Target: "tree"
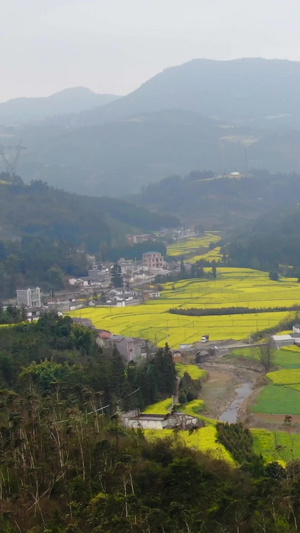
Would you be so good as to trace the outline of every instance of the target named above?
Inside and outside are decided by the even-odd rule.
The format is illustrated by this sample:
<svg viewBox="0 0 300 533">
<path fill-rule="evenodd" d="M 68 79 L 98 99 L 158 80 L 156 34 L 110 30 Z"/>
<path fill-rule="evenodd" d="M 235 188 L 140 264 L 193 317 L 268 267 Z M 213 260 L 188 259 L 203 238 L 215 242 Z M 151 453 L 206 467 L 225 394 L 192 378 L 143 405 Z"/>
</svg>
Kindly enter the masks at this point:
<svg viewBox="0 0 300 533">
<path fill-rule="evenodd" d="M 215 265 L 213 265 L 212 268 L 212 275 L 213 279 L 216 279 L 217 275 L 217 269 Z"/>
<path fill-rule="evenodd" d="M 268 339 L 266 343 L 259 346 L 258 351 L 259 355 L 259 359 L 262 365 L 266 371 L 267 372 L 269 371 L 272 365 L 273 355 L 273 349 L 270 338 Z"/>
<path fill-rule="evenodd" d="M 113 266 L 111 272 L 111 277 L 112 285 L 115 287 L 121 287 L 123 286 L 123 282 L 121 266 L 116 262 Z"/>
<path fill-rule="evenodd" d="M 273 270 L 269 272 L 269 276 L 270 280 L 274 281 L 278 281 L 279 279 L 279 275 L 277 271 L 275 270 Z"/>
</svg>

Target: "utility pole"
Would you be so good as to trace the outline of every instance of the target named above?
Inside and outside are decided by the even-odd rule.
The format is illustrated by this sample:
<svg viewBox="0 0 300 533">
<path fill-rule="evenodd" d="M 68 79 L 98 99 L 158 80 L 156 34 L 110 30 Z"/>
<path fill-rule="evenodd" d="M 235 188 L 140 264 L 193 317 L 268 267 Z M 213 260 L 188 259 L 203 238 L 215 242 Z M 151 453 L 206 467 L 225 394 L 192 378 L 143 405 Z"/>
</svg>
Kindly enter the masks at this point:
<svg viewBox="0 0 300 533">
<path fill-rule="evenodd" d="M 21 144 L 21 140 L 18 145 L 4 145 L 0 146 L 0 155 L 4 164 L 6 171 L 9 175 L 11 181 L 15 175 L 15 171 L 17 166 L 21 151 L 27 149 Z M 14 154 L 13 158 L 8 154 Z"/>
</svg>

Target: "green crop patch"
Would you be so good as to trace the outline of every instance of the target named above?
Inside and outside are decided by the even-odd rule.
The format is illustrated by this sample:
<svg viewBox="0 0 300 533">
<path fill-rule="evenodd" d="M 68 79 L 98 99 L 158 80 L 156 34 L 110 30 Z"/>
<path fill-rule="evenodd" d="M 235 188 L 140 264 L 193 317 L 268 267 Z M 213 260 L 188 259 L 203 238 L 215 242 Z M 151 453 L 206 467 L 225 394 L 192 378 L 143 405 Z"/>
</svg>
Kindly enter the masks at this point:
<svg viewBox="0 0 300 533">
<path fill-rule="evenodd" d="M 300 414 L 300 392 L 289 387 L 274 385 L 268 385 L 260 393 L 255 405 L 251 408 L 253 412 L 270 414 L 295 415 Z"/>
</svg>

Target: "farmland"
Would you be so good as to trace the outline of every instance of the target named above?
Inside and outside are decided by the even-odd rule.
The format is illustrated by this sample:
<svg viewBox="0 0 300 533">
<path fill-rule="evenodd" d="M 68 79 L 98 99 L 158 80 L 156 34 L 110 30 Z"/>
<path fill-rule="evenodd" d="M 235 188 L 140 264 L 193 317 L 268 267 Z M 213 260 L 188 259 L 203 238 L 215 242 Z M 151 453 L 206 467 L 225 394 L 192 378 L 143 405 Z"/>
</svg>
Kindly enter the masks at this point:
<svg viewBox="0 0 300 533">
<path fill-rule="evenodd" d="M 217 429 L 213 426 L 206 426 L 190 433 L 186 431 L 180 431 L 176 438 L 179 442 L 183 442 L 188 446 L 210 454 L 215 458 L 224 460 L 233 466 L 235 463 L 231 455 L 224 446 L 216 441 L 217 435 Z M 147 439 L 152 440 L 159 438 L 173 437 L 173 431 L 165 429 L 163 430 L 145 430 L 144 432 Z"/>
<path fill-rule="evenodd" d="M 70 316 L 79 316 L 91 319 L 96 327 L 110 330 L 117 334 L 146 338 L 162 347 L 167 341 L 171 347 L 176 348 L 182 343 L 192 343 L 199 340 L 203 334 L 209 334 L 212 340 L 219 340 L 231 338 L 238 339 L 247 338 L 250 334 L 276 325 L 287 316 L 287 312 L 270 312 L 247 315 L 228 315 L 197 317 L 174 315 L 168 312 L 170 308 L 219 308 L 231 306 L 244 306 L 255 308 L 270 308 L 280 306 L 288 307 L 298 304 L 300 297 L 300 286 L 295 279 L 283 278 L 278 282 L 270 280 L 267 273 L 250 269 L 221 267 L 217 269 L 217 279 L 202 279 L 184 280 L 173 283 L 165 283 L 160 299 L 147 302 L 138 306 L 119 308 L 111 307 L 87 308 L 72 312 Z"/>
<path fill-rule="evenodd" d="M 267 462 L 277 461 L 285 464 L 290 461 L 300 459 L 300 434 L 277 431 L 273 432 L 262 429 L 251 429 L 254 441 L 254 451 L 258 454 L 262 454 L 264 458 Z"/>
<path fill-rule="evenodd" d="M 266 376 L 270 384 L 266 385 L 260 393 L 255 404 L 251 408 L 252 412 L 274 415 L 300 415 L 300 349 L 295 347 L 285 347 L 279 350 L 274 350 L 272 357 L 272 365 L 283 368 L 270 372 Z M 245 348 L 232 351 L 232 356 L 237 357 L 249 358 L 259 360 L 259 352 L 258 348 Z"/>
<path fill-rule="evenodd" d="M 300 349 L 295 346 L 290 346 L 278 350 L 274 350 L 272 357 L 272 361 L 273 365 L 281 367 L 287 369 L 300 369 Z M 258 348 L 241 348 L 232 351 L 231 355 L 235 357 L 240 357 L 244 358 L 249 359 L 259 360 L 259 352 Z"/>
<path fill-rule="evenodd" d="M 300 392 L 288 387 L 272 385 L 266 385 L 260 393 L 256 404 L 251 407 L 251 410 L 255 413 L 264 413 L 272 415 L 274 414 L 287 415 L 285 414 L 296 415 L 300 414 Z"/>
<path fill-rule="evenodd" d="M 201 260 L 210 261 L 220 262 L 222 259 L 221 249 L 218 245 L 217 247 L 205 253 L 198 255 L 196 255 L 189 259 L 189 262 L 194 263 Z"/>
<path fill-rule="evenodd" d="M 173 244 L 167 247 L 167 254 L 172 257 L 178 257 L 191 256 L 192 254 L 196 254 L 200 250 L 204 253 L 209 250 L 209 246 L 220 241 L 221 237 L 218 232 L 205 232 L 204 236 L 180 240 Z"/>
<path fill-rule="evenodd" d="M 176 370 L 177 374 L 179 377 L 183 377 L 184 373 L 188 373 L 192 379 L 202 379 L 206 377 L 206 371 L 200 368 L 196 365 L 190 365 L 177 363 L 176 366 Z"/>
</svg>

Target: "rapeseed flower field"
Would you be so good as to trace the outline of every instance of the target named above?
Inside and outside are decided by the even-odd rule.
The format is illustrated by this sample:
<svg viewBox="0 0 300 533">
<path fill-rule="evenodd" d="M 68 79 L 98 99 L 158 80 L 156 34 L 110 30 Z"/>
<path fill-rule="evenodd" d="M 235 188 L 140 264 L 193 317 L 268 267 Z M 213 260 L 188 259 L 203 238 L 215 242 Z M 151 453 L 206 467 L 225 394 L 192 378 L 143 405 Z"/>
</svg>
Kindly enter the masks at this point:
<svg viewBox="0 0 300 533">
<path fill-rule="evenodd" d="M 280 306 L 288 307 L 299 304 L 300 298 L 300 286 L 295 279 L 283 278 L 279 281 L 271 281 L 267 273 L 251 269 L 221 267 L 217 269 L 217 279 L 200 279 L 184 280 L 174 283 L 170 282 L 165 284 L 160 299 L 147 302 L 141 305 L 118 308 L 105 306 L 97 308 L 85 308 L 70 313 L 71 316 L 79 316 L 91 319 L 96 327 L 110 330 L 116 334 L 146 338 L 160 346 L 168 342 L 172 348 L 178 348 L 180 344 L 198 342 L 203 335 L 209 334 L 211 340 L 234 339 L 241 339 L 248 338 L 250 334 L 276 325 L 287 316 L 287 312 L 269 312 L 253 314 L 227 315 L 196 317 L 171 314 L 167 311 L 171 308 L 185 309 L 193 307 L 202 309 L 209 308 L 220 308 L 236 306 L 245 306 L 251 308 L 272 308 Z"/>
<path fill-rule="evenodd" d="M 200 250 L 207 249 L 208 251 L 210 243 L 218 243 L 221 239 L 221 235 L 217 232 L 207 232 L 201 237 L 197 237 L 185 239 L 180 240 L 175 243 L 168 246 L 167 249 L 167 255 L 174 257 L 182 257 L 186 255 L 190 255 Z"/>
</svg>

